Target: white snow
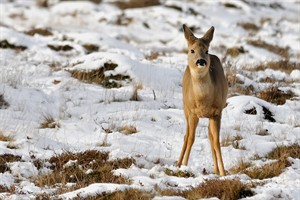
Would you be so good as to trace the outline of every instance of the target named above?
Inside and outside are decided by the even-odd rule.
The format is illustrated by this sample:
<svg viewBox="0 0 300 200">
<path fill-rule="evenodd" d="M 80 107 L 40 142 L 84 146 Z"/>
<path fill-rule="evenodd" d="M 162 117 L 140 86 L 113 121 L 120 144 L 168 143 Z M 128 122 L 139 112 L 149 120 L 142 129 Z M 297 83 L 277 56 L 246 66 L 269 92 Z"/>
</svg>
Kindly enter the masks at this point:
<svg viewBox="0 0 300 200">
<path fill-rule="evenodd" d="M 261 166 L 273 160 L 254 160 L 256 156 L 264 157 L 276 147 L 281 145 L 300 144 L 300 82 L 299 57 L 300 53 L 299 32 L 299 1 L 239 1 L 231 0 L 199 1 L 161 0 L 161 5 L 149 7 L 121 10 L 106 0 L 99 4 L 95 4 L 89 1 L 49 1 L 49 8 L 39 8 L 34 0 L 23 0 L 7 1 L 2 0 L 0 4 L 0 42 L 5 40 L 11 45 L 27 47 L 23 51 L 0 47 L 0 94 L 10 106 L 2 109 L 0 98 L 0 133 L 12 137 L 13 141 L 0 141 L 0 155 L 9 154 L 21 156 L 22 160 L 6 163 L 9 169 L 0 174 L 0 188 L 15 188 L 14 191 L 0 193 L 0 199 L 34 199 L 37 195 L 45 193 L 52 196 L 57 188 L 41 187 L 34 184 L 34 177 L 51 173 L 51 164 L 45 160 L 64 152 L 82 152 L 88 150 L 108 151 L 110 160 L 129 157 L 134 158 L 137 162 L 127 169 L 117 169 L 112 172 L 116 175 L 121 175 L 131 180 L 130 184 L 95 183 L 77 190 L 56 195 L 52 198 L 70 199 L 130 189 L 138 189 L 153 192 L 155 188 L 184 190 L 195 187 L 209 179 L 221 178 L 214 174 L 209 140 L 207 135 L 208 119 L 201 119 L 197 128 L 195 141 L 190 157 L 188 166 L 175 167 L 180 152 L 185 132 L 185 123 L 182 101 L 182 77 L 187 64 L 186 43 L 181 29 L 183 22 L 194 29 L 195 35 L 200 36 L 211 26 L 215 26 L 215 32 L 210 51 L 224 61 L 225 72 L 235 69 L 238 82 L 242 87 L 253 87 L 255 92 L 276 84 L 282 91 L 292 91 L 297 95 L 282 105 L 273 104 L 253 96 L 230 94 L 222 115 L 221 138 L 241 136 L 239 143 L 245 149 L 237 149 L 230 145 L 222 148 L 224 164 L 227 170 L 236 165 L 242 160 L 251 162 L 257 166 Z M 253 188 L 255 195 L 245 199 L 299 199 L 300 177 L 300 162 L 298 158 L 288 158 L 291 164 L 280 176 L 264 180 L 265 184 Z M 69 70 L 90 71 L 100 69 L 106 63 L 114 63 L 118 65 L 114 70 L 106 71 L 105 76 L 121 74 L 130 76 L 130 80 L 124 82 L 122 87 L 109 89 L 93 83 L 84 83 L 70 76 Z M 286 59 L 263 48 L 259 48 L 248 44 L 248 40 L 261 40 L 273 45 L 289 48 L 290 60 L 296 63 L 295 69 L 288 73 L 279 70 L 269 69 L 257 72 L 247 71 L 258 64 Z M 164 169 L 180 170 L 192 173 L 196 176 L 185 178 L 165 175 Z M 24 33 L 33 28 L 46 28 L 53 33 L 49 36 L 36 35 L 31 36 Z M 235 58 L 225 56 L 227 48 L 243 47 L 246 52 Z M 256 32 L 244 30 L 239 24 L 244 22 L 254 23 L 261 28 Z M 246 183 L 254 181 L 245 174 L 232 174 L 228 173 L 227 179 L 237 178 Z M 135 126 L 138 133 L 126 135 L 120 132 L 119 128 L 126 125 Z M 47 117 L 54 118 L 56 127 L 43 129 L 39 126 Z M 68 45 L 74 48 L 69 51 L 53 51 L 47 45 Z M 275 123 L 265 119 L 265 108 L 272 112 Z M 185 199 L 182 197 L 169 197 L 156 195 L 154 200 Z M 98 50 L 94 52 L 89 52 L 82 46 L 89 44 L 97 46 Z M 137 90 L 139 101 L 130 100 L 138 84 L 141 87 Z M 40 169 L 33 164 L 34 159 L 45 161 Z M 71 160 L 63 166 L 69 167 L 77 164 L 78 160 Z M 262 83 L 265 78 L 273 79 L 276 83 Z M 237 8 L 226 8 L 225 3 L 235 4 Z M 257 114 L 246 114 L 246 110 L 255 109 Z M 86 169 L 85 174 L 93 173 L 92 169 Z M 267 130 L 267 136 L 258 135 Z M 106 133 L 104 129 L 109 129 L 112 133 Z M 152 53 L 153 59 L 147 59 Z"/>
</svg>

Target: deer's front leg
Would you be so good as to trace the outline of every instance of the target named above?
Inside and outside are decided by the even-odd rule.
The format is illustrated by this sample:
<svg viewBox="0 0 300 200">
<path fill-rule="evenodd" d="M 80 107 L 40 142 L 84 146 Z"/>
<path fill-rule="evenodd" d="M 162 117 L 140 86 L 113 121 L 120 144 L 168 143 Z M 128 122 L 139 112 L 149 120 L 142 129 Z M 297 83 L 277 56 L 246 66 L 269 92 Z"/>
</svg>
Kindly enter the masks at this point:
<svg viewBox="0 0 300 200">
<path fill-rule="evenodd" d="M 219 171 L 221 176 L 224 176 L 225 174 L 224 166 L 222 158 L 221 150 L 220 145 L 219 136 L 221 121 L 221 116 L 215 116 L 217 117 L 210 118 L 209 121 L 210 132 L 211 132 L 213 142 L 213 148 L 216 154 L 218 166 Z"/>
<path fill-rule="evenodd" d="M 188 133 L 187 138 L 184 138 L 187 140 L 186 149 L 183 162 L 183 165 L 187 165 L 191 149 L 195 139 L 195 131 L 198 124 L 199 118 L 194 114 L 190 113 L 188 116 L 187 122 L 188 128 Z"/>
</svg>

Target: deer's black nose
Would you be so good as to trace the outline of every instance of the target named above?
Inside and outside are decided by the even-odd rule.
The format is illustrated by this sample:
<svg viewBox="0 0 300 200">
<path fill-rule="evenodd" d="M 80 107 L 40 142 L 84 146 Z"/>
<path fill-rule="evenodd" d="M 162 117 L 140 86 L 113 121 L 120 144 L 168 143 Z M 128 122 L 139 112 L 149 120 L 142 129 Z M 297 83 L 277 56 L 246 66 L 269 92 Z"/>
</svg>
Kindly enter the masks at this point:
<svg viewBox="0 0 300 200">
<path fill-rule="evenodd" d="M 196 65 L 204 66 L 208 63 L 203 59 L 198 59 L 196 63 Z"/>
</svg>

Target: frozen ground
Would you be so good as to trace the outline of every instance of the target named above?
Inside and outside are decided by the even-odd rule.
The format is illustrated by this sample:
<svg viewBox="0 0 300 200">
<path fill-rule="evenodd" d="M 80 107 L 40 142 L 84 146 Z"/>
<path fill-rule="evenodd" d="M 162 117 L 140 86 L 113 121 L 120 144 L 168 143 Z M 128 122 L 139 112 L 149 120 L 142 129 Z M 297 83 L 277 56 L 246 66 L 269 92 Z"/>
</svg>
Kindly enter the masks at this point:
<svg viewBox="0 0 300 200">
<path fill-rule="evenodd" d="M 0 141 L 0 155 L 11 154 L 22 157 L 20 161 L 6 163 L 9 169 L 0 172 L 1 199 L 34 199 L 38 194 L 54 192 L 46 188 L 34 185 L 34 177 L 51 172 L 47 165 L 38 170 L 33 163 L 33 158 L 43 160 L 67 151 L 78 152 L 89 150 L 108 151 L 111 159 L 130 157 L 136 159 L 137 163 L 128 169 L 118 169 L 113 173 L 124 175 L 132 180 L 131 184 L 94 183 L 87 187 L 52 197 L 67 199 L 77 197 L 79 193 L 84 196 L 133 188 L 151 191 L 156 187 L 188 189 L 192 186 L 196 186 L 211 178 L 218 178 L 214 175 L 207 130 L 207 119 L 201 119 L 197 129 L 196 140 L 192 150 L 188 166 L 180 168 L 196 174 L 194 178 L 183 178 L 165 175 L 164 168 L 176 170 L 175 163 L 179 155 L 185 132 L 185 121 L 182 108 L 181 81 L 186 65 L 186 44 L 181 28 L 183 22 L 192 27 L 196 35 L 201 36 L 211 25 L 215 26 L 215 34 L 211 46 L 210 53 L 218 55 L 224 62 L 224 66 L 227 76 L 236 76 L 241 89 L 250 86 L 257 92 L 273 84 L 283 91 L 292 91 L 296 96 L 286 101 L 283 105 L 277 105 L 252 96 L 242 95 L 232 85 L 227 107 L 223 111 L 221 139 L 238 136 L 243 138 L 237 142 L 244 148 L 236 148 L 232 145 L 222 147 L 223 160 L 227 170 L 237 165 L 240 160 L 251 160 L 259 167 L 270 160 L 252 160 L 256 156 L 263 157 L 275 147 L 283 145 L 300 144 L 300 71 L 299 67 L 300 49 L 300 4 L 297 0 L 233 1 L 228 0 L 214 1 L 161 1 L 160 5 L 149 7 L 121 10 L 107 0 L 97 4 L 87 1 L 50 1 L 48 8 L 39 8 L 33 0 L 1 0 L 0 9 L 0 94 L 7 103 L 0 102 L 0 131 L 2 135 L 11 137 L 13 141 Z M 300 160 L 290 158 L 293 164 L 277 177 L 265 179 L 265 184 L 252 188 L 256 195 L 246 199 L 300 199 Z M 89 71 L 101 68 L 106 63 L 118 64 L 116 68 L 105 72 L 106 76 L 126 75 L 131 78 L 118 82 L 123 87 L 113 88 L 106 88 L 98 84 L 80 81 L 71 76 L 72 71 Z M 250 69 L 260 64 L 285 59 L 295 63 L 298 67 L 287 72 L 282 70 L 270 69 L 250 71 Z M 260 40 L 272 45 L 283 48 L 288 47 L 288 55 L 279 55 L 269 50 L 249 44 L 248 40 Z M 232 174 L 228 172 L 227 179 L 237 178 L 247 183 L 253 181 L 246 174 Z M 244 52 L 235 57 L 226 54 L 226 48 L 243 47 Z M 51 31 L 49 35 L 31 35 L 25 33 L 35 28 Z M 54 118 L 53 128 L 40 128 L 46 118 Z M 274 116 L 275 122 L 266 121 L 263 108 L 270 110 Z M 137 130 L 134 134 L 124 134 L 119 128 L 125 126 L 130 126 Z M 257 30 L 242 28 L 241 23 L 251 23 L 257 26 Z M 255 114 L 245 114 L 246 110 L 256 108 Z M 268 129 L 268 134 L 262 137 L 259 133 Z M 137 92 L 137 101 L 132 101 L 132 95 Z M 272 82 L 263 82 L 270 77 Z"/>
</svg>

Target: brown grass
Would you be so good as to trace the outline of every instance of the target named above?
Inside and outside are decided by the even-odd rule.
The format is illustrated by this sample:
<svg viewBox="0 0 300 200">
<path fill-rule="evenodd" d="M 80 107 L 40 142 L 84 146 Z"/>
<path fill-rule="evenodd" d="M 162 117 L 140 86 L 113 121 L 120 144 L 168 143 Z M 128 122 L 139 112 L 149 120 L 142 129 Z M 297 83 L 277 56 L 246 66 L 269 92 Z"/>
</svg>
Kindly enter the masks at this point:
<svg viewBox="0 0 300 200">
<path fill-rule="evenodd" d="M 108 193 L 104 192 L 95 196 L 90 196 L 83 199 L 90 200 L 151 200 L 154 196 L 152 193 L 136 189 L 130 189 L 122 191 L 117 191 L 112 193 Z"/>
<path fill-rule="evenodd" d="M 73 49 L 73 47 L 69 45 L 53 45 L 49 44 L 47 45 L 51 50 L 58 51 L 69 51 Z"/>
<path fill-rule="evenodd" d="M 160 53 L 156 51 L 152 51 L 150 54 L 146 55 L 146 59 L 148 60 L 152 60 L 150 61 L 155 60 L 160 56 Z"/>
<path fill-rule="evenodd" d="M 20 45 L 20 46 L 12 44 L 10 44 L 7 40 L 3 40 L 1 41 L 0 42 L 0 48 L 2 48 L 7 49 L 7 48 L 16 50 L 17 51 L 22 51 L 27 49 L 27 47 L 23 46 Z"/>
<path fill-rule="evenodd" d="M 300 146 L 297 144 L 293 144 L 289 146 L 279 146 L 272 150 L 266 157 L 268 159 L 272 159 L 277 160 L 277 161 L 270 163 L 267 164 L 261 167 L 251 167 L 251 163 L 249 162 L 240 161 L 236 166 L 229 170 L 233 173 L 244 173 L 246 174 L 253 179 L 259 179 L 261 180 L 278 176 L 279 175 L 284 171 L 286 167 L 290 166 L 290 164 L 288 160 L 288 157 L 296 158 L 300 159 Z"/>
<path fill-rule="evenodd" d="M 160 5 L 160 1 L 158 0 L 130 0 L 126 1 L 115 1 L 114 4 L 121 9 L 126 9 L 139 8 L 153 6 Z"/>
<path fill-rule="evenodd" d="M 227 2 L 223 4 L 225 6 L 223 7 L 229 8 L 240 9 L 240 7 L 232 3 Z"/>
<path fill-rule="evenodd" d="M 261 179 L 271 178 L 280 175 L 286 167 L 290 166 L 288 162 L 282 162 L 278 161 L 276 162 L 270 163 L 265 165 L 261 167 L 255 167 L 244 170 L 243 172 L 253 179 L 258 179 L 263 180 Z"/>
<path fill-rule="evenodd" d="M 60 128 L 60 124 L 51 116 L 45 115 L 43 117 L 43 121 L 41 122 L 40 127 L 41 129 L 52 128 Z"/>
<path fill-rule="evenodd" d="M 266 90 L 256 93 L 256 96 L 262 99 L 271 103 L 277 104 L 278 105 L 282 105 L 286 103 L 286 100 L 290 99 L 294 97 L 295 97 L 295 95 L 292 91 L 284 92 L 277 87 L 279 86 L 273 86 L 271 87 L 266 89 Z"/>
<path fill-rule="evenodd" d="M 120 128 L 119 126 L 118 131 L 126 135 L 129 135 L 137 133 L 137 128 L 135 126 L 131 125 L 126 125 L 121 127 Z"/>
<path fill-rule="evenodd" d="M 232 136 L 228 135 L 227 136 L 222 138 L 221 142 L 221 146 L 224 147 L 226 147 L 231 145 L 234 147 L 232 148 L 238 149 L 245 150 L 245 147 L 239 144 L 241 143 L 239 141 L 243 139 L 241 135 Z"/>
<path fill-rule="evenodd" d="M 236 57 L 240 55 L 241 54 L 246 53 L 246 52 L 243 47 L 230 47 L 232 48 L 228 48 L 226 54 L 226 55 L 230 55 L 232 57 Z"/>
<path fill-rule="evenodd" d="M 9 171 L 9 167 L 7 165 L 8 162 L 13 162 L 20 161 L 21 159 L 21 157 L 16 155 L 10 154 L 2 154 L 4 155 L 0 155 L 0 173 L 5 173 L 3 172 Z"/>
<path fill-rule="evenodd" d="M 256 47 L 263 48 L 269 51 L 281 56 L 285 58 L 288 58 L 289 56 L 289 49 L 288 47 L 282 48 L 284 47 L 280 47 L 276 45 L 273 45 L 261 40 L 250 40 L 249 39 L 248 44 L 252 45 Z"/>
<path fill-rule="evenodd" d="M 269 153 L 268 152 L 267 158 L 270 159 L 274 159 L 285 160 L 289 157 L 300 159 L 300 145 L 298 144 L 293 144 L 289 146 L 279 146 L 274 149 Z"/>
<path fill-rule="evenodd" d="M 232 173 L 235 174 L 236 174 L 244 171 L 251 166 L 251 163 L 249 162 L 247 162 L 242 159 L 241 159 L 236 166 L 235 166 L 228 170 Z"/>
<path fill-rule="evenodd" d="M 87 43 L 89 44 L 84 44 L 82 45 L 85 49 L 88 54 L 93 52 L 97 52 L 99 50 L 99 46 L 98 45 Z"/>
<path fill-rule="evenodd" d="M 49 4 L 49 0 L 36 0 L 36 4 L 40 7 L 48 8 L 48 7 L 52 5 L 53 3 L 54 2 L 50 1 L 50 5 Z M 102 2 L 102 0 L 86 0 L 91 2 L 93 3 L 98 4 Z M 70 0 L 59 0 L 62 1 L 72 1 Z"/>
<path fill-rule="evenodd" d="M 117 18 L 115 22 L 116 25 L 123 26 L 127 26 L 133 22 L 133 18 L 132 17 L 128 17 L 123 13 L 121 13 L 121 14 L 117 16 Z"/>
<path fill-rule="evenodd" d="M 4 134 L 2 130 L 0 130 L 0 141 L 9 142 L 14 141 L 13 137 L 5 135 Z"/>
<path fill-rule="evenodd" d="M 259 30 L 261 28 L 259 27 L 255 24 L 250 22 L 246 22 L 244 23 L 239 23 L 238 25 L 240 26 L 244 29 L 248 31 L 254 31 L 255 32 Z"/>
<path fill-rule="evenodd" d="M 105 63 L 104 66 L 103 66 L 98 69 L 88 71 L 78 70 L 69 70 L 69 73 L 70 71 L 72 77 L 84 82 L 89 83 L 93 83 L 98 84 L 106 88 L 117 88 L 122 87 L 122 81 L 129 81 L 132 79 L 127 75 L 117 74 L 115 75 L 105 76 L 105 72 L 107 71 L 114 70 L 118 65 L 114 63 Z"/>
<path fill-rule="evenodd" d="M 66 183 L 70 182 L 75 183 L 74 188 L 67 188 L 61 187 L 60 192 L 68 190 L 72 190 L 87 186 L 93 183 L 130 183 L 127 179 L 121 176 L 115 176 L 112 172 L 112 170 L 120 168 L 129 168 L 135 161 L 130 158 L 119 159 L 111 161 L 108 161 L 108 153 L 90 150 L 85 152 L 79 153 L 73 153 L 67 152 L 57 156 L 50 158 L 47 162 L 51 163 L 51 168 L 53 172 L 47 175 L 38 176 L 35 180 L 36 185 L 41 187 L 45 186 L 52 187 L 60 183 L 64 186 Z M 69 161 L 73 161 L 73 164 L 66 165 Z M 89 173 L 86 173 L 87 170 L 93 170 Z"/>
<path fill-rule="evenodd" d="M 257 67 L 251 68 L 247 68 L 247 70 L 254 71 L 258 71 L 268 69 L 279 70 L 286 73 L 290 74 L 293 70 L 297 69 L 300 70 L 300 63 L 296 62 L 292 62 L 286 59 L 287 60 L 272 61 L 255 66 Z"/>
<path fill-rule="evenodd" d="M 187 192 L 186 198 L 189 199 L 194 199 L 205 198 L 216 197 L 223 200 L 233 200 L 243 198 L 249 196 L 253 196 L 254 193 L 244 184 L 238 180 L 225 180 L 211 179 L 213 180 L 209 180 L 203 184 Z"/>
<path fill-rule="evenodd" d="M 51 31 L 47 29 L 39 28 L 36 28 L 32 29 L 28 31 L 25 32 L 25 34 L 32 36 L 34 36 L 36 34 L 44 36 L 49 36 L 53 35 Z"/>
<path fill-rule="evenodd" d="M 193 200 L 205 198 L 209 198 L 216 197 L 222 200 L 236 200 L 242 198 L 253 196 L 255 194 L 251 191 L 249 186 L 244 184 L 238 180 L 227 180 L 215 179 L 211 179 L 200 185 L 191 189 L 186 191 L 182 191 L 166 190 L 158 191 L 161 195 L 168 196 L 182 196 L 190 200 Z"/>
<path fill-rule="evenodd" d="M 184 177 L 184 178 L 195 177 L 195 175 L 191 172 L 179 170 L 176 170 L 176 171 L 166 168 L 165 167 L 164 172 L 165 174 L 169 176 Z"/>
</svg>

